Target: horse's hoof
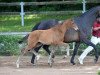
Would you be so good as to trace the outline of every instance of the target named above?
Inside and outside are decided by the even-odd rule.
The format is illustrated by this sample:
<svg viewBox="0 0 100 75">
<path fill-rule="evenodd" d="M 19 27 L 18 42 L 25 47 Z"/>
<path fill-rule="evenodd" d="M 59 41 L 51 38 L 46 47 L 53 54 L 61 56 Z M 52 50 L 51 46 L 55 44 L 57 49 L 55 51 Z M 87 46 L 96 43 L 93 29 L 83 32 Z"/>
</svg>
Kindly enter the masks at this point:
<svg viewBox="0 0 100 75">
<path fill-rule="evenodd" d="M 48 63 L 49 66 L 52 67 L 52 63 Z"/>
<path fill-rule="evenodd" d="M 55 58 L 55 55 L 52 55 L 52 58 Z"/>
<path fill-rule="evenodd" d="M 78 58 L 80 64 L 83 65 L 83 60 L 80 58 Z"/>
<path fill-rule="evenodd" d="M 48 62 L 48 63 L 51 68 L 54 62 L 54 60 L 50 60 L 52 61 Z"/>
<path fill-rule="evenodd" d="M 97 63 L 98 59 L 94 59 L 94 63 Z"/>
<path fill-rule="evenodd" d="M 36 66 L 36 64 L 33 64 L 33 66 Z"/>
<path fill-rule="evenodd" d="M 48 65 L 50 65 L 50 67 L 52 67 L 52 63 Z"/>
<path fill-rule="evenodd" d="M 70 62 L 74 65 L 76 64 L 72 61 Z"/>
<path fill-rule="evenodd" d="M 94 60 L 95 63 L 97 63 L 99 56 L 96 56 L 96 58 Z"/>
<path fill-rule="evenodd" d="M 16 67 L 19 68 L 19 64 L 16 63 Z"/>
<path fill-rule="evenodd" d="M 64 59 L 68 58 L 67 57 L 66 54 L 63 58 Z"/>
<path fill-rule="evenodd" d="M 36 58 L 37 62 L 40 58 L 40 55 L 37 55 Z"/>
<path fill-rule="evenodd" d="M 71 63 L 74 65 L 75 65 L 75 63 Z"/>
</svg>

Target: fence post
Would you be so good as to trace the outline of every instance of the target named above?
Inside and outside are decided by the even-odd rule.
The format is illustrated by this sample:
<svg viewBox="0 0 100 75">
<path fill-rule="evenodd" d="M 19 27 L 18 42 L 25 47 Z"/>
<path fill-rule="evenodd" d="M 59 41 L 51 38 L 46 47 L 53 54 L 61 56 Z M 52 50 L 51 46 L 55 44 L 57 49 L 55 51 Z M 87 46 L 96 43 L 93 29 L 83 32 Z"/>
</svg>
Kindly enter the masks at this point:
<svg viewBox="0 0 100 75">
<path fill-rule="evenodd" d="M 21 14 L 21 25 L 24 26 L 24 13 L 25 15 L 24 10 L 24 2 L 22 2 L 20 3 L 21 7 L 21 11 L 20 16 Z"/>
<path fill-rule="evenodd" d="M 83 0 L 82 4 L 83 2 L 83 9 L 82 13 L 86 12 L 86 2 L 87 1 Z"/>
</svg>

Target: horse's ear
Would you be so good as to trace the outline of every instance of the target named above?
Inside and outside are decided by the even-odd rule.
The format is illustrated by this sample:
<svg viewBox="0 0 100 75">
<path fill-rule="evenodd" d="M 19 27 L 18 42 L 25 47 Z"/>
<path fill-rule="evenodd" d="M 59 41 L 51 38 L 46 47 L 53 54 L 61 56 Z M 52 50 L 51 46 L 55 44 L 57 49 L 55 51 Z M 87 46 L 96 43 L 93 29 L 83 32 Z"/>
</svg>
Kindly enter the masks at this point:
<svg viewBox="0 0 100 75">
<path fill-rule="evenodd" d="M 73 19 L 70 19 L 71 23 L 74 24 L 74 23 Z"/>
</svg>

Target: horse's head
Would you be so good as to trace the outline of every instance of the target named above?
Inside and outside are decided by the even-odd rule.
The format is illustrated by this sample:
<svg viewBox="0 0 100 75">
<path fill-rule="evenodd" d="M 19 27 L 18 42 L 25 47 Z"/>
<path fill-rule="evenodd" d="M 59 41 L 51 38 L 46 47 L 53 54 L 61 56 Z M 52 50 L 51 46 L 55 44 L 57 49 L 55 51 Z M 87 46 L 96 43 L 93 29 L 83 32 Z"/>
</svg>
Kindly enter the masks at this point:
<svg viewBox="0 0 100 75">
<path fill-rule="evenodd" d="M 70 28 L 75 28 L 73 29 L 78 30 L 78 27 L 77 26 L 72 19 L 69 19 L 65 21 L 65 24 Z"/>
</svg>

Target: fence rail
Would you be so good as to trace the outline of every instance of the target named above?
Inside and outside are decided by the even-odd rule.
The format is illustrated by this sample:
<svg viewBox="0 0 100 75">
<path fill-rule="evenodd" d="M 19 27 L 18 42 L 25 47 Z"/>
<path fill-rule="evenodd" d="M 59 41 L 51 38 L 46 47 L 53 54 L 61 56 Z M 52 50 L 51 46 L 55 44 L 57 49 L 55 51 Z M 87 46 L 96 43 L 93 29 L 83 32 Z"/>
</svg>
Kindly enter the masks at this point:
<svg viewBox="0 0 100 75">
<path fill-rule="evenodd" d="M 24 5 L 49 5 L 62 4 L 82 4 L 82 2 L 80 1 L 51 1 L 47 2 L 24 2 Z M 20 5 L 20 2 L 16 2 L 10 3 L 1 2 L 0 5 L 1 6 L 13 6 Z M 90 3 L 100 3 L 100 0 L 94 1 L 92 0 L 88 1 L 88 0 L 85 2 Z"/>
<path fill-rule="evenodd" d="M 24 11 L 25 15 L 34 14 L 49 14 L 47 15 L 54 14 L 65 14 L 74 13 L 72 14 L 78 13 L 82 13 L 82 11 L 80 10 L 76 10 L 74 11 L 46 11 L 34 12 L 25 12 Z M 21 13 L 19 12 L 0 12 L 0 15 L 19 15 Z"/>
<path fill-rule="evenodd" d="M 58 4 L 74 4 L 79 3 L 81 2 L 73 1 L 52 1 L 50 2 L 24 2 L 24 5 L 52 5 L 55 4 L 53 5 Z M 20 5 L 20 2 L 8 3 L 2 3 L 4 2 L 0 3 L 0 6 L 13 6 Z"/>
<path fill-rule="evenodd" d="M 0 32 L 0 35 L 25 35 L 29 33 L 30 32 Z"/>
</svg>

